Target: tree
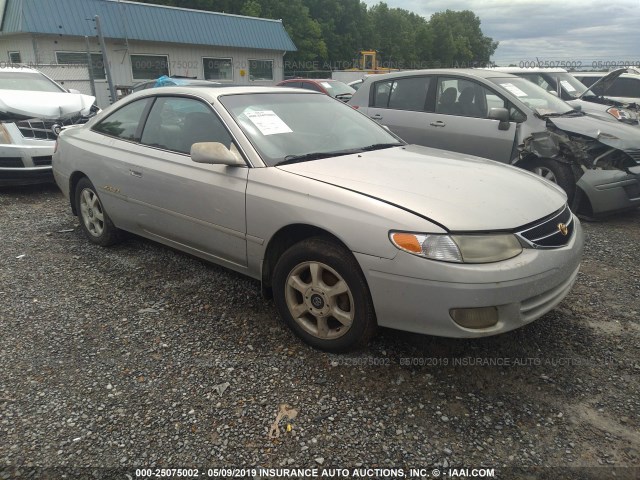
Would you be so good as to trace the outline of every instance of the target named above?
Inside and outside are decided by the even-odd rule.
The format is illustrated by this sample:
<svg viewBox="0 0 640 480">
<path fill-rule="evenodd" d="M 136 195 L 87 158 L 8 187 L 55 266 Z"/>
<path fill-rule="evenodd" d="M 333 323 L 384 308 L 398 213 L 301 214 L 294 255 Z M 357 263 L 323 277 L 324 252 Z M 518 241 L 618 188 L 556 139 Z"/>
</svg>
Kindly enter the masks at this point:
<svg viewBox="0 0 640 480">
<path fill-rule="evenodd" d="M 458 12 L 450 10 L 433 14 L 429 22 L 434 36 L 434 55 L 447 66 L 453 66 L 457 64 L 470 64 L 474 62 L 487 63 L 497 47 L 499 42 L 494 42 L 491 38 L 484 36 L 480 27 L 480 19 L 472 12 L 467 10 Z"/>
</svg>

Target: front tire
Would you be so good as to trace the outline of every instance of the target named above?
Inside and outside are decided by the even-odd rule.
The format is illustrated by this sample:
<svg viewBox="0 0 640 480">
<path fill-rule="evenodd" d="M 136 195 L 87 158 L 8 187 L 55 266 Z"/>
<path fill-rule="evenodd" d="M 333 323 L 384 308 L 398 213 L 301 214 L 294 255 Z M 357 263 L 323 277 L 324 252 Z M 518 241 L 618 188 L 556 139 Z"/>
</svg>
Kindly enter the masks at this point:
<svg viewBox="0 0 640 480">
<path fill-rule="evenodd" d="M 305 342 L 318 349 L 334 352 L 343 352 L 365 345 L 375 333 L 377 325 L 369 290 L 358 263 L 350 252 L 335 242 L 321 237 L 317 237 L 304 240 L 290 247 L 279 259 L 274 269 L 272 280 L 275 303 L 281 316 L 289 327 Z"/>
<path fill-rule="evenodd" d="M 81 226 L 87 238 L 93 243 L 103 246 L 109 246 L 117 243 L 120 239 L 120 232 L 114 225 L 104 208 L 95 188 L 88 178 L 84 177 L 77 183 L 75 191 L 75 203 Z"/>
<path fill-rule="evenodd" d="M 567 195 L 569 204 L 572 202 L 576 191 L 576 184 L 574 175 L 570 165 L 551 159 L 538 159 L 527 162 L 526 169 L 556 184 L 562 188 Z"/>
</svg>

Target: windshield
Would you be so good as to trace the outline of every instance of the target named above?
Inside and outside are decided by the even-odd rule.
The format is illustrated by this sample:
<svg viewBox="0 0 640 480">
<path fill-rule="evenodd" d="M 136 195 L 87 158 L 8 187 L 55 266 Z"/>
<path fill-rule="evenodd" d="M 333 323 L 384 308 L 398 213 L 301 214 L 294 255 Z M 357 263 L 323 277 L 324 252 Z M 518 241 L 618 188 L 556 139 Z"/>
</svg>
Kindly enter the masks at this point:
<svg viewBox="0 0 640 480">
<path fill-rule="evenodd" d="M 0 89 L 9 90 L 31 91 L 54 92 L 58 93 L 66 91 L 39 73 L 23 72 L 17 72 L 0 72 Z"/>
<path fill-rule="evenodd" d="M 367 117 L 348 106 L 327 96 L 310 93 L 259 93 L 228 95 L 219 98 L 252 143 L 267 165 L 271 166 L 294 157 L 312 154 L 308 159 L 321 158 L 323 153 L 332 153 L 329 156 L 366 150 L 373 145 L 402 144 L 399 139 Z"/>
<path fill-rule="evenodd" d="M 584 85 L 570 74 L 565 72 L 558 72 L 556 73 L 547 73 L 543 74 L 543 78 L 557 91 L 558 82 L 560 85 L 561 91 L 563 98 L 574 99 L 579 98 L 587 89 Z"/>
<path fill-rule="evenodd" d="M 526 79 L 517 77 L 508 77 L 506 78 L 490 78 L 491 81 L 514 96 L 532 110 L 541 115 L 546 115 L 563 114 L 574 110 L 571 106 L 556 96 L 547 92 L 546 90 Z"/>
</svg>

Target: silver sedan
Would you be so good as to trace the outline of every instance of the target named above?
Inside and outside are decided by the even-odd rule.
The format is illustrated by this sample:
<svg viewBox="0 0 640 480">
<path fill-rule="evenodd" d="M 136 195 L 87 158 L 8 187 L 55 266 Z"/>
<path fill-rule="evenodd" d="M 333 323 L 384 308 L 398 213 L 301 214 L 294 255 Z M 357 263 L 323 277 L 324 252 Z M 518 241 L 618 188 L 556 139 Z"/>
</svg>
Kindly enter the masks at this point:
<svg viewBox="0 0 640 480">
<path fill-rule="evenodd" d="M 91 243 L 107 246 L 119 241 L 126 230 L 261 280 L 265 294 L 272 294 L 282 319 L 296 334 L 314 347 L 341 352 L 366 343 L 380 326 L 449 337 L 479 337 L 501 333 L 523 326 L 554 308 L 569 292 L 577 276 L 584 242 L 580 224 L 566 205 L 566 195 L 558 187 L 531 173 L 477 157 L 408 145 L 364 115 L 327 96 L 308 91 L 254 87 L 170 87 L 143 91 L 121 100 L 83 126 L 68 128 L 61 133 L 53 160 L 54 176 Z"/>
</svg>

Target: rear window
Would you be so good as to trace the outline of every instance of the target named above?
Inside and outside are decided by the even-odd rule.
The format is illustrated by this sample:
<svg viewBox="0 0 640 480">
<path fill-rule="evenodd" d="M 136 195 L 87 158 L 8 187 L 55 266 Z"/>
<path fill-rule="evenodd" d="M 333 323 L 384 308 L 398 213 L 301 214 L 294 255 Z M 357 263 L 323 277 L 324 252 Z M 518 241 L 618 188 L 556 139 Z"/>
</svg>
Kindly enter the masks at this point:
<svg viewBox="0 0 640 480">
<path fill-rule="evenodd" d="M 640 98 L 640 79 L 636 80 L 637 79 L 631 78 L 620 77 L 615 80 L 613 84 L 606 92 L 606 96 L 619 97 L 623 97 Z"/>
</svg>

